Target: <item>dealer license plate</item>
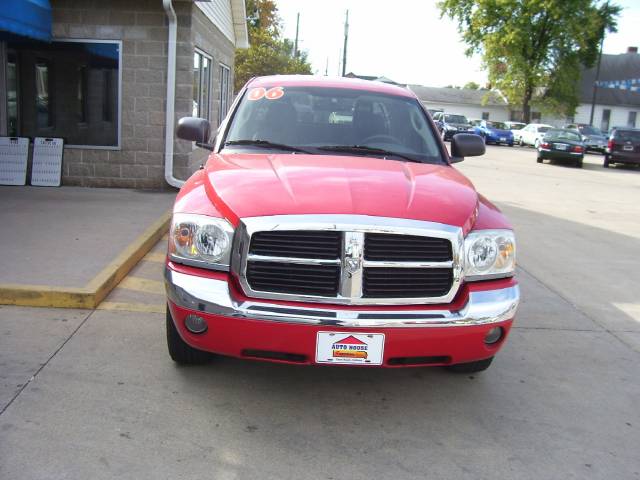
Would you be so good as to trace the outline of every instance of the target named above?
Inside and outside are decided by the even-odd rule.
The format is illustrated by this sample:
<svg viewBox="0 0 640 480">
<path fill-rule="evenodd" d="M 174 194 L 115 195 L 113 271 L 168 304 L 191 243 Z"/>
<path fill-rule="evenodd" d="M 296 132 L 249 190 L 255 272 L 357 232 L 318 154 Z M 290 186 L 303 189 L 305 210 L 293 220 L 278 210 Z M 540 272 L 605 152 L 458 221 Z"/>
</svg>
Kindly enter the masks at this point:
<svg viewBox="0 0 640 480">
<path fill-rule="evenodd" d="M 633 151 L 634 149 L 634 147 L 630 145 L 627 145 L 623 146 L 623 148 L 625 151 Z"/>
<path fill-rule="evenodd" d="M 358 334 L 342 332 L 317 332 L 316 357 L 316 363 L 333 364 L 370 365 L 381 365 L 383 360 L 384 344 L 385 338 L 385 334 Z"/>
<path fill-rule="evenodd" d="M 569 145 L 563 144 L 557 144 L 556 142 L 555 147 L 558 150 L 567 150 L 568 146 Z"/>
<path fill-rule="evenodd" d="M 506 137 L 500 137 L 500 142 L 506 142 Z"/>
</svg>

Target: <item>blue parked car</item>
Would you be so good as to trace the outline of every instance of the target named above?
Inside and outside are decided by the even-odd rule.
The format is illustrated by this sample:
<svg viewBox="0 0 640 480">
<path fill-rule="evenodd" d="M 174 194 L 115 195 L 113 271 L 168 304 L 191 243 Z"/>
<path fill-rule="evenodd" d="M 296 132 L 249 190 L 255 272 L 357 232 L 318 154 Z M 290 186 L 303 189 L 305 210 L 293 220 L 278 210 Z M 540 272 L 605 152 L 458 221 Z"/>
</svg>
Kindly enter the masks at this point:
<svg viewBox="0 0 640 480">
<path fill-rule="evenodd" d="M 512 147 L 514 143 L 513 133 L 511 131 L 505 123 L 501 122 L 485 120 L 482 120 L 474 122 L 474 133 L 483 137 L 486 144 L 494 143 L 497 144 L 506 144 Z"/>
</svg>

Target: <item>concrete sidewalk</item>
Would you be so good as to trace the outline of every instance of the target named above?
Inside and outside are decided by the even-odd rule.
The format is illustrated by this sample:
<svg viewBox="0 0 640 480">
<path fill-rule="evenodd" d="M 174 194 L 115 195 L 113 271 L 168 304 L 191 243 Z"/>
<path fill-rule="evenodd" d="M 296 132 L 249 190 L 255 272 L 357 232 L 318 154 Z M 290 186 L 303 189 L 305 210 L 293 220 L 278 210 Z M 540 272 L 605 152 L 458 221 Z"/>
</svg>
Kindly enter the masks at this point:
<svg viewBox="0 0 640 480">
<path fill-rule="evenodd" d="M 137 261 L 154 245 L 167 229 L 169 212 L 176 194 L 173 190 L 165 192 L 118 189 L 96 189 L 72 187 L 50 188 L 18 187 L 0 187 L 0 223 L 3 227 L 0 231 L 0 303 L 24 305 L 70 307 L 92 307 L 107 294 Z"/>
</svg>

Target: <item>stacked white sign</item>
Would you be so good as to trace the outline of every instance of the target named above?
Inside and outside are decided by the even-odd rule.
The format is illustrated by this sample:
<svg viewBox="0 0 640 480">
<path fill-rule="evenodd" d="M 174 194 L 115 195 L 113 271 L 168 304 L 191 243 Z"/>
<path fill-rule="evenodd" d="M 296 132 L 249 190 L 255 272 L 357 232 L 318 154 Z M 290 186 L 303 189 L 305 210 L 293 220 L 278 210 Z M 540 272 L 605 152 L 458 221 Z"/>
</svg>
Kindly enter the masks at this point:
<svg viewBox="0 0 640 480">
<path fill-rule="evenodd" d="M 34 145 L 31 180 L 31 185 L 38 186 L 60 186 L 61 182 L 61 173 L 63 149 L 63 139 L 59 138 L 48 138 L 36 137 L 34 140 Z"/>
<path fill-rule="evenodd" d="M 29 143 L 29 138 L 13 137 L 0 137 L 0 185 L 26 185 L 26 180 Z"/>
</svg>

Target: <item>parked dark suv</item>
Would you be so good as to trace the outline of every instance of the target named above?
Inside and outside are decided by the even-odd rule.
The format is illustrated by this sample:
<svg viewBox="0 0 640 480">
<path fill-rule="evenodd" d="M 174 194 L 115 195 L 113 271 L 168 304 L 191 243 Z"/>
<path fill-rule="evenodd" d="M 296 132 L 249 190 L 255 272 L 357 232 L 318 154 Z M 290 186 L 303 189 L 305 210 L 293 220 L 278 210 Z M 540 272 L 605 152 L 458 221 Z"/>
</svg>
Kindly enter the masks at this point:
<svg viewBox="0 0 640 480">
<path fill-rule="evenodd" d="M 466 117 L 466 116 L 458 114 L 452 114 L 441 112 L 437 112 L 433 118 L 438 124 L 438 130 L 440 131 L 442 139 L 448 141 L 457 133 L 475 133 L 474 128 Z"/>
<path fill-rule="evenodd" d="M 624 128 L 617 128 L 612 131 L 605 154 L 604 161 L 604 167 L 608 168 L 610 164 L 622 163 L 627 164 L 640 164 L 640 129 Z"/>
</svg>

